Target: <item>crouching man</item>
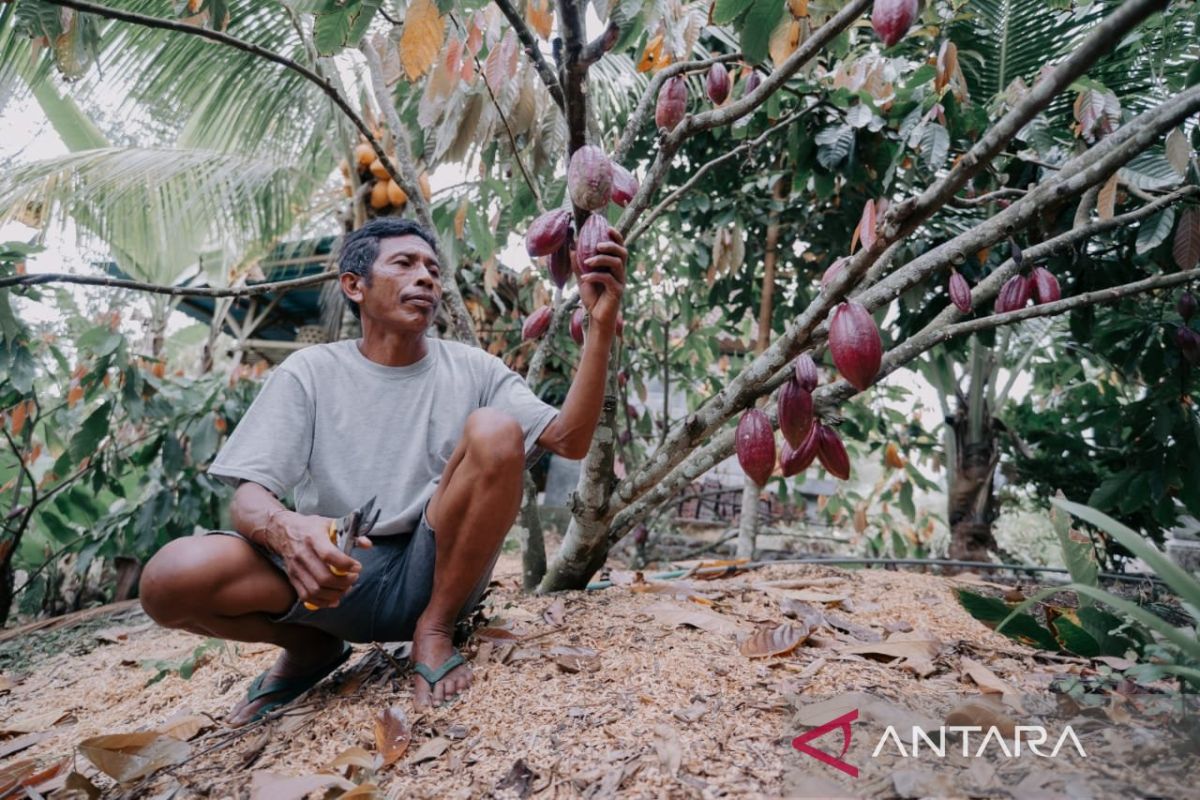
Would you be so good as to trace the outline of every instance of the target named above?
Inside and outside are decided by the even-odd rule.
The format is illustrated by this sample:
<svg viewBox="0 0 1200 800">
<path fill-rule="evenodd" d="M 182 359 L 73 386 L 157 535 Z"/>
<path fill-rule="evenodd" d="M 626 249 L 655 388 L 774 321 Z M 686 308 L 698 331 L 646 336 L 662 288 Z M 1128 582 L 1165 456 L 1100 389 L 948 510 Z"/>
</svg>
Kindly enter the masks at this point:
<svg viewBox="0 0 1200 800">
<path fill-rule="evenodd" d="M 412 641 L 414 705 L 420 710 L 454 697 L 471 686 L 471 671 L 451 642 L 456 619 L 472 611 L 486 586 L 501 545 L 520 508 L 525 460 L 538 447 L 575 460 L 587 452 L 601 411 L 607 366 L 625 280 L 626 251 L 616 230 L 588 265 L 599 270 L 580 277 L 580 298 L 591 319 L 577 372 L 561 411 L 542 402 L 502 361 L 478 348 L 428 337 L 444 290 L 432 235 L 414 222 L 380 218 L 347 236 L 339 256 L 340 287 L 361 320 L 362 338 L 314 346 L 296 352 L 276 369 L 208 471 L 237 488 L 230 509 L 235 530 L 171 541 L 146 564 L 140 590 L 144 610 L 161 625 L 225 639 L 276 644 L 283 650 L 275 664 L 256 678 L 228 722 L 245 724 L 294 699 L 347 660 L 350 642 Z M 329 524 L 373 498 L 382 516 L 347 556 L 329 541 Z M 296 512 L 279 501 L 294 490 Z"/>
</svg>

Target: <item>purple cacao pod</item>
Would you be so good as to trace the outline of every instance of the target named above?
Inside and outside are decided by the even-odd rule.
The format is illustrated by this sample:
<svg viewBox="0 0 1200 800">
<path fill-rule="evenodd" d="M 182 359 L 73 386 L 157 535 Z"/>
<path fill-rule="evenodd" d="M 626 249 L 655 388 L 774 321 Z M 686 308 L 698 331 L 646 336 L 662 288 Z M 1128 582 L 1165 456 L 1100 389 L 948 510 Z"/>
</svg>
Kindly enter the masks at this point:
<svg viewBox="0 0 1200 800">
<path fill-rule="evenodd" d="M 817 367 L 811 355 L 807 351 L 796 358 L 794 362 L 794 376 L 800 387 L 810 392 L 814 391 L 819 383 L 819 375 Z"/>
<path fill-rule="evenodd" d="M 736 450 L 738 461 L 746 475 L 758 486 L 764 486 L 774 469 L 776 459 L 774 434 L 768 418 L 764 412 L 756 408 L 752 408 L 743 413 L 736 430 Z"/>
<path fill-rule="evenodd" d="M 818 422 L 816 426 L 817 448 L 817 456 L 821 464 L 829 473 L 842 480 L 848 480 L 850 473 L 850 466 L 848 454 L 840 438 L 834 430 Z"/>
<path fill-rule="evenodd" d="M 916 18 L 918 10 L 918 0 L 875 0 L 871 18 L 872 26 L 876 33 L 886 46 L 890 47 L 900 41 L 906 34 Z"/>
<path fill-rule="evenodd" d="M 953 303 L 961 313 L 966 314 L 971 312 L 972 308 L 972 300 L 970 287 L 964 276 L 956 270 L 953 270 L 949 280 L 949 293 Z"/>
<path fill-rule="evenodd" d="M 718 62 L 711 67 L 706 78 L 706 91 L 713 104 L 720 105 L 728 98 L 730 90 L 730 77 L 727 69 L 723 63 Z"/>
<path fill-rule="evenodd" d="M 581 307 L 577 307 L 572 316 L 570 323 L 570 335 L 577 345 L 582 346 L 584 342 L 584 311 Z"/>
<path fill-rule="evenodd" d="M 657 127 L 663 131 L 671 131 L 686 116 L 688 93 L 686 81 L 683 77 L 676 76 L 667 79 L 660 88 L 657 100 L 655 118 Z"/>
<path fill-rule="evenodd" d="M 790 378 L 780 389 L 777 402 L 777 411 L 780 430 L 786 441 L 795 447 L 801 443 L 807 435 L 813 424 L 813 400 L 811 392 L 802 388 L 795 378 Z"/>
<path fill-rule="evenodd" d="M 747 79 L 743 89 L 743 96 L 750 94 L 757 89 L 761 82 L 761 75 L 756 71 L 752 71 Z"/>
<path fill-rule="evenodd" d="M 1200 304 L 1194 294 L 1189 291 L 1184 291 L 1178 299 L 1176 309 L 1185 322 L 1189 321 L 1196 313 L 1200 308 Z"/>
<path fill-rule="evenodd" d="M 583 145 L 572 154 L 568 168 L 568 189 L 572 201 L 576 206 L 591 211 L 602 208 L 609 202 L 612 184 L 612 163 L 602 149 L 593 145 Z"/>
<path fill-rule="evenodd" d="M 587 265 L 587 260 L 597 255 L 598 244 L 609 240 L 609 225 L 607 219 L 601 214 L 592 213 L 581 227 L 576 241 L 576 257 L 581 275 L 593 272 L 593 268 Z"/>
<path fill-rule="evenodd" d="M 1176 331 L 1175 338 L 1176 343 L 1187 362 L 1193 366 L 1200 366 L 1200 334 L 1186 326 L 1179 326 Z"/>
<path fill-rule="evenodd" d="M 845 379 L 859 390 L 865 390 L 874 380 L 880 369 L 882 357 L 882 341 L 874 321 L 867 309 L 859 303 L 849 301 L 841 304 L 835 311 L 829 327 L 828 344 L 835 364 Z"/>
<path fill-rule="evenodd" d="M 545 334 L 550 324 L 552 316 L 552 310 L 550 306 L 542 306 L 529 315 L 525 320 L 522 331 L 522 337 L 524 341 L 539 339 Z"/>
<path fill-rule="evenodd" d="M 1019 274 L 1011 277 L 1002 287 L 997 296 L 994 307 L 996 313 L 1004 313 L 1024 308 L 1030 299 L 1031 293 L 1031 281 L 1025 277 Z"/>
<path fill-rule="evenodd" d="M 823 289 L 838 276 L 847 258 L 845 257 L 839 257 L 826 269 L 822 276 L 820 284 Z"/>
<path fill-rule="evenodd" d="M 550 254 L 548 261 L 548 270 L 552 279 L 558 288 L 562 289 L 569 279 L 572 272 L 571 260 L 573 256 L 569 243 L 563 243 L 560 247 Z"/>
<path fill-rule="evenodd" d="M 1032 272 L 1030 279 L 1033 285 L 1033 292 L 1037 304 L 1051 303 L 1061 299 L 1061 288 L 1058 280 L 1050 271 L 1042 267 L 1037 267 Z"/>
<path fill-rule="evenodd" d="M 559 249 L 566 241 L 570 231 L 571 214 L 570 210 L 563 208 L 546 212 L 535 219 L 527 231 L 526 240 L 527 251 L 531 257 L 537 257 L 549 255 Z"/>
<path fill-rule="evenodd" d="M 784 477 L 791 477 L 804 471 L 812 464 L 816 457 L 819 438 L 818 425 L 814 423 L 811 427 L 807 435 L 797 447 L 793 448 L 789 443 L 785 442 L 781 448 L 780 465 Z"/>
<path fill-rule="evenodd" d="M 626 207 L 639 190 L 639 183 L 634 175 L 623 167 L 615 163 L 611 166 L 613 171 L 611 193 L 610 197 L 611 201 L 622 207 Z"/>
</svg>

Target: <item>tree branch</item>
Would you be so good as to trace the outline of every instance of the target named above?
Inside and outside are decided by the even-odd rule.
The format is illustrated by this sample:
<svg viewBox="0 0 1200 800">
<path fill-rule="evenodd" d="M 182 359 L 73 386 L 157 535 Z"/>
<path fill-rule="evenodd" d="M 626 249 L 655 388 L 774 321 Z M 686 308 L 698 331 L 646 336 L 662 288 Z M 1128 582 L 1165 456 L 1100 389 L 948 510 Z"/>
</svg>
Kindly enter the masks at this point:
<svg viewBox="0 0 1200 800">
<path fill-rule="evenodd" d="M 274 291 L 305 287 L 319 284 L 337 277 L 337 271 L 327 271 L 315 275 L 281 281 L 267 282 L 238 287 L 192 287 L 161 285 L 132 280 L 98 276 L 77 275 L 64 273 L 46 273 L 9 276 L 0 278 L 0 289 L 10 287 L 20 287 L 50 283 L 69 283 L 135 290 L 155 294 L 161 294 L 182 297 L 210 297 L 214 298 L 254 296 Z"/>
<path fill-rule="evenodd" d="M 403 184 L 398 171 L 385 150 L 361 117 L 332 85 L 330 81 L 291 59 L 255 44 L 226 33 L 178 21 L 111 8 L 82 0 L 44 0 L 47 4 L 68 8 L 146 27 L 167 30 L 203 38 L 235 48 L 280 65 L 295 72 L 322 90 L 351 121 L 370 145 L 391 177 L 399 183 Z"/>
<path fill-rule="evenodd" d="M 533 34 L 523 19 L 509 0 L 494 0 L 497 6 L 509 22 L 512 27 L 540 78 L 558 107 L 565 112 L 565 103 L 563 89 L 553 69 L 545 59 Z"/>
</svg>

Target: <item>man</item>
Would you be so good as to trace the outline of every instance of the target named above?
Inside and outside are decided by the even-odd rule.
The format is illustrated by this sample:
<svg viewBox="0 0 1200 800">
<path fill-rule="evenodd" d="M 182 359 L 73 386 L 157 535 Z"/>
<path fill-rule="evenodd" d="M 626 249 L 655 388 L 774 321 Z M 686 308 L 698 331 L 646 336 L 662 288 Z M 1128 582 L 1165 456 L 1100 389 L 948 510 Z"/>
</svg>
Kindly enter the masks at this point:
<svg viewBox="0 0 1200 800">
<path fill-rule="evenodd" d="M 208 472 L 237 487 L 231 507 L 234 530 L 171 541 L 146 564 L 141 583 L 142 607 L 160 624 L 220 638 L 274 643 L 284 650 L 273 666 L 255 679 L 245 700 L 230 714 L 230 724 L 244 724 L 297 697 L 344 662 L 350 651 L 345 641 L 412 641 L 414 703 L 420 711 L 468 689 L 472 673 L 450 641 L 456 619 L 472 610 L 486 586 L 500 547 L 520 508 L 525 458 L 538 447 L 575 460 L 586 455 L 601 411 L 609 355 L 624 286 L 626 251 L 615 229 L 579 279 L 580 298 L 591 320 L 576 375 L 560 412 L 542 402 L 501 360 L 477 348 L 428 337 L 442 294 L 441 270 L 431 234 L 414 222 L 379 218 L 346 237 L 339 259 L 340 287 L 361 321 L 362 338 L 315 346 L 296 352 L 275 370 Z M 374 497 L 382 512 L 370 539 L 361 538 L 348 556 L 328 539 L 329 524 Z M 295 489 L 295 512 L 279 502 Z"/>
</svg>

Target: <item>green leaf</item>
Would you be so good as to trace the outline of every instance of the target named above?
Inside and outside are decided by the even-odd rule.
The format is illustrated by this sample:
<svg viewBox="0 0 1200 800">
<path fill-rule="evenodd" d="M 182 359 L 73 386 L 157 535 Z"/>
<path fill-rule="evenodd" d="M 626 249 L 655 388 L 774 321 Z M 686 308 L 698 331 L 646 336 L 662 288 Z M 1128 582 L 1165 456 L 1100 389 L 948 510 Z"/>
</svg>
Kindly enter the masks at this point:
<svg viewBox="0 0 1200 800">
<path fill-rule="evenodd" d="M 1056 652 L 1060 648 L 1054 636 L 1031 615 L 1027 613 L 1014 614 L 1006 603 L 1000 599 L 976 594 L 964 589 L 957 589 L 957 595 L 962 607 L 976 619 L 993 629 L 1003 633 L 1013 639 L 1029 645 Z M 1007 619 L 1008 621 L 1002 631 L 996 627 Z"/>
<path fill-rule="evenodd" d="M 750 8 L 755 0 L 717 0 L 713 9 L 712 20 L 714 24 L 723 25 L 733 22 Z M 780 3 L 780 10 L 782 13 L 782 3 Z"/>
<path fill-rule="evenodd" d="M 381 0 L 352 0 L 342 5 L 338 10 L 320 14 L 316 17 L 313 34 L 314 42 L 320 54 L 326 56 L 333 55 L 348 45 L 356 45 L 365 33 L 381 4 Z"/>
<path fill-rule="evenodd" d="M 1051 509 L 1051 521 L 1056 534 L 1067 566 L 1072 578 L 1076 582 L 1094 586 L 1098 585 L 1098 567 L 1093 557 L 1091 549 L 1087 543 L 1074 540 L 1070 535 L 1070 519 L 1068 514 L 1059 509 Z"/>
<path fill-rule="evenodd" d="M 1145 221 L 1140 225 L 1136 241 L 1136 251 L 1139 255 L 1148 252 L 1166 240 L 1174 226 L 1175 216 L 1175 211 L 1174 207 L 1168 207 Z"/>
<path fill-rule="evenodd" d="M 78 463 L 85 458 L 94 455 L 97 447 L 109 430 L 109 417 L 111 410 L 111 402 L 105 402 L 90 414 L 72 438 L 69 449 L 71 456 Z"/>
<path fill-rule="evenodd" d="M 744 55 L 751 63 L 763 61 L 767 56 L 770 37 L 784 12 L 783 2 L 779 0 L 755 0 L 742 20 L 740 27 L 740 41 Z"/>
<path fill-rule="evenodd" d="M 815 141 L 818 146 L 817 153 L 817 160 L 819 164 L 829 171 L 833 171 L 846 160 L 849 155 L 855 140 L 854 130 L 847 124 L 825 127 L 816 134 Z"/>
<path fill-rule="evenodd" d="M 12 386 L 21 394 L 26 395 L 32 393 L 33 383 L 36 372 L 36 366 L 32 354 L 24 345 L 17 345 L 13 351 L 8 376 Z"/>
<path fill-rule="evenodd" d="M 1135 623 L 1127 623 L 1113 614 L 1098 607 L 1090 597 L 1088 606 L 1081 606 L 1078 612 L 1078 621 L 1082 626 L 1097 642 L 1101 655 L 1122 656 L 1130 650 L 1139 650 L 1149 639 L 1144 630 L 1140 628 L 1128 628 Z M 1138 641 L 1121 633 L 1116 633 L 1121 627 L 1132 633 L 1136 632 Z"/>
<path fill-rule="evenodd" d="M 80 348 L 91 352 L 99 357 L 111 354 L 119 347 L 123 339 L 121 333 L 112 331 L 108 326 L 98 326 L 89 330 L 79 337 L 78 344 Z"/>
<path fill-rule="evenodd" d="M 920 150 L 922 158 L 928 168 L 932 171 L 940 169 L 948 155 L 950 142 L 948 131 L 942 125 L 935 123 L 929 123 L 923 130 L 920 141 Z"/>
<path fill-rule="evenodd" d="M 1101 654 L 1100 646 L 1094 638 L 1078 624 L 1071 620 L 1068 615 L 1069 611 L 1064 609 L 1062 614 L 1054 618 L 1049 625 L 1063 649 L 1080 656 L 1090 658 Z"/>
</svg>

